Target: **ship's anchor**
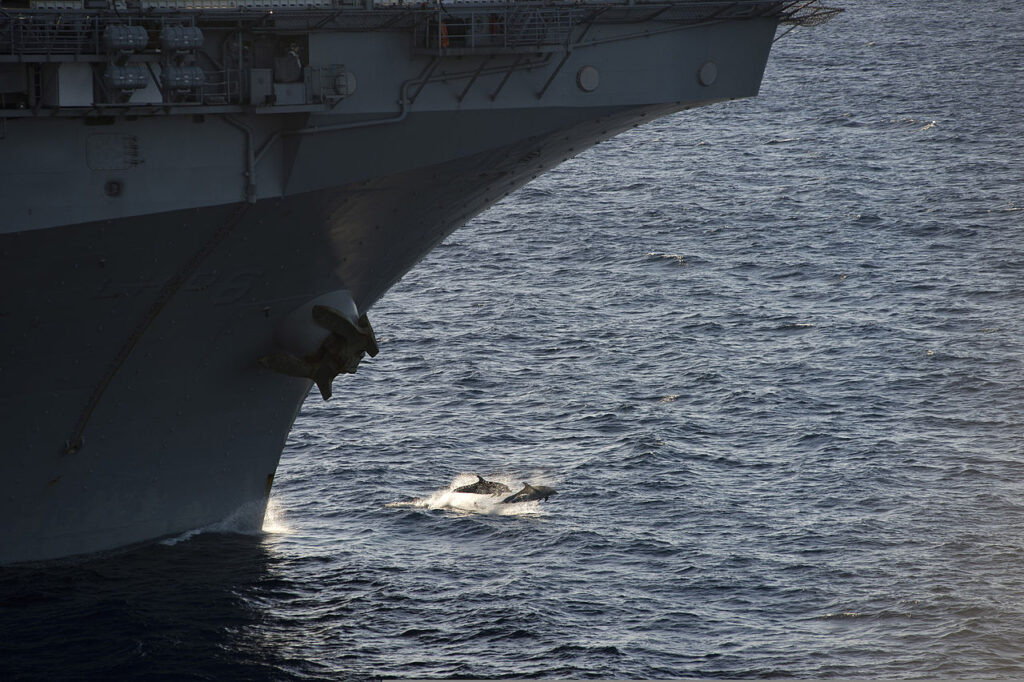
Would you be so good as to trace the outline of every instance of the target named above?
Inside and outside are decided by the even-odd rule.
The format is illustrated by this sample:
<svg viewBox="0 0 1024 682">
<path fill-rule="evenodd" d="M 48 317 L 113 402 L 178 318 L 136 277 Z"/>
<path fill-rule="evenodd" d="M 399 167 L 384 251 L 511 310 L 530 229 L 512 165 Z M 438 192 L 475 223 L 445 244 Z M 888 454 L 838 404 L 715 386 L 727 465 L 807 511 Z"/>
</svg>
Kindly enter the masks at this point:
<svg viewBox="0 0 1024 682">
<path fill-rule="evenodd" d="M 359 317 L 355 325 L 336 309 L 323 305 L 313 305 L 312 318 L 317 325 L 330 333 L 316 350 L 301 357 L 283 353 L 261 357 L 257 362 L 262 366 L 273 371 L 290 376 L 311 379 L 315 382 L 326 402 L 332 395 L 332 383 L 338 374 L 355 372 L 360 361 L 367 353 L 371 357 L 377 356 L 379 350 L 373 330 L 365 314 Z"/>
</svg>

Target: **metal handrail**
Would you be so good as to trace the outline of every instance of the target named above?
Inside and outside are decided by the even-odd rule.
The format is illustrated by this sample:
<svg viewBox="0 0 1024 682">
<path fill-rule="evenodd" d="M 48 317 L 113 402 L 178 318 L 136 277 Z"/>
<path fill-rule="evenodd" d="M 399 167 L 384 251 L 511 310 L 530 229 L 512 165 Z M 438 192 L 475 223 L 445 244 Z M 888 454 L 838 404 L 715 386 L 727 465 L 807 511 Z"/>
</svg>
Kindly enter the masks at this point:
<svg viewBox="0 0 1024 682">
<path fill-rule="evenodd" d="M 425 7 L 421 4 L 382 4 L 389 0 L 362 0 L 355 6 L 348 0 L 331 0 L 335 9 L 316 8 L 302 9 L 286 5 L 274 12 L 309 19 L 311 31 L 319 24 L 343 22 L 369 30 L 402 30 L 391 17 L 402 17 L 401 26 L 414 28 L 414 44 L 421 48 L 443 48 L 442 23 L 446 28 L 449 47 L 475 48 L 496 47 L 508 49 L 566 44 L 575 25 L 588 14 L 596 21 L 641 21 L 647 17 L 630 11 L 639 7 L 666 8 L 657 12 L 659 19 L 671 23 L 690 23 L 713 19 L 771 16 L 786 24 L 803 25 L 822 24 L 843 10 L 822 6 L 819 0 L 562 0 L 494 2 L 493 6 L 479 0 L 448 0 Z M 251 7 L 257 0 L 238 0 L 238 9 L 232 10 L 157 10 L 142 12 L 138 10 L 22 10 L 0 9 L 0 55 L 103 55 L 103 29 L 109 25 L 138 24 L 155 32 L 163 25 L 194 25 L 200 16 L 215 20 L 230 18 L 234 21 L 263 22 L 267 12 Z M 614 10 L 603 19 L 599 7 Z M 278 0 L 259 0 L 268 7 Z"/>
<path fill-rule="evenodd" d="M 506 49 L 513 50 L 517 48 L 565 46 L 569 41 L 573 28 L 578 24 L 582 11 L 573 6 L 564 7 L 552 6 L 539 7 L 534 5 L 517 6 L 513 5 L 467 11 L 436 10 L 419 21 L 414 30 L 414 44 L 419 48 L 434 51 L 469 49 Z"/>
<path fill-rule="evenodd" d="M 64 11 L 57 13 L 50 11 L 26 11 L 15 14 L 3 10 L 0 14 L 0 54 L 50 54 L 55 55 L 78 54 L 103 54 L 106 50 L 103 41 L 104 30 L 111 25 L 144 25 L 154 34 L 165 26 L 195 26 L 195 15 L 156 16 L 136 15 L 131 13 L 111 14 L 81 11 Z"/>
<path fill-rule="evenodd" d="M 63 54 L 85 54 L 99 52 L 102 32 L 97 29 L 98 23 L 94 16 L 61 16 L 58 22 L 47 16 L 36 16 L 28 15 L 19 21 L 9 22 L 0 33 L 0 51 L 9 54 L 16 54 L 29 52 L 58 55 Z"/>
</svg>

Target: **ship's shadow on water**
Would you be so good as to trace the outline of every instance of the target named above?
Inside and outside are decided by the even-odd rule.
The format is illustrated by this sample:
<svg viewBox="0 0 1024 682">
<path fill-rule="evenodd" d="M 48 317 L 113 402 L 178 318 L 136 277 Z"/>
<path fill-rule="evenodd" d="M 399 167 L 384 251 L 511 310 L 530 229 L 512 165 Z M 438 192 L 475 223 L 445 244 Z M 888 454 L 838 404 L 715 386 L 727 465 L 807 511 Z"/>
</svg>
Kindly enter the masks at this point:
<svg viewBox="0 0 1024 682">
<path fill-rule="evenodd" d="M 204 533 L 173 545 L 155 544 L 90 558 L 0 568 L 0 680 L 107 679 L 271 679 L 282 666 L 278 652 L 250 634 L 262 619 L 262 612 L 249 596 L 256 587 L 272 580 L 275 559 L 259 535 Z"/>
</svg>

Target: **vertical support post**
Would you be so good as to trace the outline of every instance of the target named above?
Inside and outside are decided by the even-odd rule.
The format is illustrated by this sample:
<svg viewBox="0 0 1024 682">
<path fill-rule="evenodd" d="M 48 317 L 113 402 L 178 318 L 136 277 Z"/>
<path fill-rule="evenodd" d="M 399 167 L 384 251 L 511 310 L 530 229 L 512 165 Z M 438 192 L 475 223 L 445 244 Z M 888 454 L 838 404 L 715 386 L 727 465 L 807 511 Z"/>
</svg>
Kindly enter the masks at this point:
<svg viewBox="0 0 1024 682">
<path fill-rule="evenodd" d="M 544 95 L 551 84 L 571 55 L 571 51 L 566 50 L 565 54 L 550 76 L 545 84 L 537 95 L 537 99 L 540 100 Z"/>
<path fill-rule="evenodd" d="M 457 96 L 457 102 L 461 103 L 468 93 L 480 74 L 491 59 L 491 55 L 488 55 L 481 63 L 469 81 L 462 93 Z"/>
<path fill-rule="evenodd" d="M 522 55 L 517 55 L 514 61 L 513 61 L 499 85 L 495 91 L 491 93 L 490 98 L 493 102 L 494 101 L 505 85 L 507 81 L 522 59 Z"/>
</svg>

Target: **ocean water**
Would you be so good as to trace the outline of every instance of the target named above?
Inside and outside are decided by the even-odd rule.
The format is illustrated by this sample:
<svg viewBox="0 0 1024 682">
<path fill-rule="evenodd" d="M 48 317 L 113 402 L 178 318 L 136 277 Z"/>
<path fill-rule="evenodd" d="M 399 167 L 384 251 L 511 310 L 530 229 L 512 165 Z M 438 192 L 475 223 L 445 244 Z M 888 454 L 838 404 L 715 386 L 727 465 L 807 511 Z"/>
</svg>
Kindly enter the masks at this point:
<svg viewBox="0 0 1024 682">
<path fill-rule="evenodd" d="M 330 680 L 381 677 L 1024 677 L 1024 5 L 1010 0 L 861 0 L 825 27 L 797 30 L 777 42 L 759 98 L 670 116 L 601 145 L 533 182 L 456 233 L 392 290 L 372 312 L 382 353 L 336 384 L 331 403 L 310 394 L 284 452 L 264 533 L 254 536 L 207 532 L 107 557 L 0 570 L 0 678 Z M 477 472 L 518 489 L 525 480 L 559 490 L 549 501 L 507 506 L 451 492 Z"/>
</svg>

